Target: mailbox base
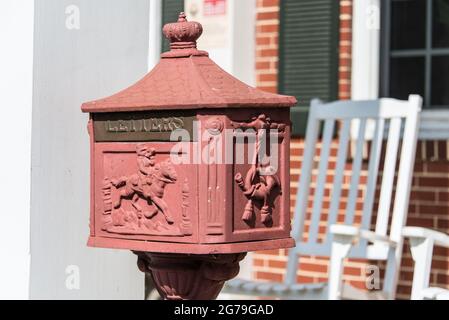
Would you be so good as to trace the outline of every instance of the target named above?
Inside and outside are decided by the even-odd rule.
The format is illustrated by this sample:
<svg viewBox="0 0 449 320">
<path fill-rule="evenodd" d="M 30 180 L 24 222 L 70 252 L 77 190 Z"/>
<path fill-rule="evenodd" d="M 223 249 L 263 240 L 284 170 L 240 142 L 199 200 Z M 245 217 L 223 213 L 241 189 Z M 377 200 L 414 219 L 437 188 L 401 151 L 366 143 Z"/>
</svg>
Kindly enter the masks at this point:
<svg viewBox="0 0 449 320">
<path fill-rule="evenodd" d="M 224 243 L 210 243 L 206 244 L 165 242 L 147 241 L 141 241 L 125 239 L 99 237 L 91 236 L 88 241 L 88 246 L 95 247 L 132 250 L 138 252 L 155 252 L 164 253 L 187 254 L 197 255 L 222 254 L 228 254 L 244 252 L 267 250 L 272 250 L 282 248 L 291 248 L 295 246 L 295 242 L 292 237 L 285 238 L 244 242 Z"/>
<path fill-rule="evenodd" d="M 218 295 L 223 287 L 225 282 L 237 276 L 239 269 L 239 262 L 245 257 L 246 253 L 199 255 L 160 253 L 139 252 L 134 252 L 138 257 L 138 267 L 143 272 L 150 273 L 153 279 L 158 291 L 165 300 L 204 300 L 215 299 Z"/>
</svg>

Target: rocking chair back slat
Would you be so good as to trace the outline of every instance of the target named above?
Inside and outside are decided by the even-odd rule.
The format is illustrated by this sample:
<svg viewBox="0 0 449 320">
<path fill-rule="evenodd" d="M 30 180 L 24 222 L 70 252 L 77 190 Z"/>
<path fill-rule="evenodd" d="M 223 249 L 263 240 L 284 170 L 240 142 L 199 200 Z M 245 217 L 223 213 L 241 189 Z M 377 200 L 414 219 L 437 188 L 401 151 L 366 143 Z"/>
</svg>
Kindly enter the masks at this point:
<svg viewBox="0 0 449 320">
<path fill-rule="evenodd" d="M 375 128 L 370 150 L 369 159 L 367 178 L 366 189 L 363 206 L 362 213 L 362 228 L 369 229 L 371 221 L 374 201 L 380 161 L 381 156 L 381 152 L 383 141 L 385 122 L 385 118 L 376 119 Z"/>
<path fill-rule="evenodd" d="M 402 119 L 400 118 L 392 118 L 389 125 L 388 142 L 387 142 L 385 159 L 383 168 L 381 189 L 375 232 L 381 235 L 386 235 L 388 226 L 390 211 L 396 165 L 401 127 Z"/>
<path fill-rule="evenodd" d="M 396 186 L 396 196 L 394 200 L 394 205 L 392 217 L 390 236 L 393 241 L 398 241 L 402 238 L 401 233 L 405 223 L 409 200 L 409 197 L 405 197 L 402 195 L 410 193 L 413 168 L 416 152 L 416 144 L 418 132 L 419 116 L 417 112 L 408 112 L 405 123 L 401 149 L 401 159 L 399 164 L 398 175 Z M 422 98 L 419 96 L 411 96 L 411 108 L 419 108 L 422 102 Z"/>
<path fill-rule="evenodd" d="M 305 174 L 300 180 L 296 195 L 296 200 L 294 212 L 298 214 L 294 218 L 292 233 L 292 237 L 297 241 L 301 242 L 303 233 L 309 194 L 309 189 L 311 178 L 311 174 Z M 306 135 L 307 138 L 305 142 L 304 151 L 304 160 L 309 159 L 311 161 L 303 161 L 301 171 L 311 173 L 313 164 L 313 159 L 315 152 L 315 146 L 318 139 L 319 127 L 319 120 L 315 114 L 317 110 L 316 106 L 322 103 L 317 99 L 313 99 L 311 102 L 311 108 L 309 114 L 309 119 L 307 124 Z"/>
<path fill-rule="evenodd" d="M 319 232 L 319 226 L 322 214 L 323 196 L 325 188 L 329 161 L 329 157 L 334 130 L 335 119 L 326 119 L 325 122 L 323 135 L 322 144 L 319 156 L 319 161 L 318 174 L 315 192 L 314 197 L 311 221 L 309 232 L 309 242 L 315 243 L 317 240 Z"/>
<path fill-rule="evenodd" d="M 337 157 L 337 161 L 335 169 L 335 174 L 332 188 L 330 196 L 331 196 L 331 202 L 329 212 L 328 225 L 331 225 L 337 222 L 340 205 L 342 187 L 346 161 L 347 159 L 347 152 L 349 143 L 351 120 L 349 119 L 343 119 L 341 125 Z M 326 242 L 331 241 L 327 237 L 325 240 Z"/>
<path fill-rule="evenodd" d="M 357 199 L 359 188 L 360 175 L 363 156 L 364 143 L 366 123 L 367 119 L 363 117 L 360 121 L 358 133 L 356 143 L 355 157 L 353 158 L 352 167 L 349 196 L 348 197 L 348 201 L 345 212 L 345 217 L 344 224 L 353 224 L 354 220 Z"/>
<path fill-rule="evenodd" d="M 294 217 L 292 229 L 292 237 L 296 240 L 297 244 L 302 243 L 303 237 L 304 226 L 307 215 L 307 207 L 309 195 L 309 188 L 311 180 L 311 174 L 305 174 L 301 176 L 296 195 L 296 201 L 294 211 L 295 216 Z M 311 173 L 313 164 L 313 159 L 315 152 L 315 146 L 318 139 L 319 129 L 319 121 L 316 115 L 317 110 L 317 106 L 321 104 L 320 99 L 313 99 L 311 102 L 311 107 L 307 124 L 306 135 L 307 138 L 305 142 L 304 151 L 304 159 L 301 168 L 302 172 L 306 172 Z M 298 263 L 298 253 L 300 253 L 300 247 L 298 246 L 289 250 L 289 256 L 287 266 L 287 271 L 285 279 L 286 284 L 290 285 L 295 283 Z"/>
</svg>

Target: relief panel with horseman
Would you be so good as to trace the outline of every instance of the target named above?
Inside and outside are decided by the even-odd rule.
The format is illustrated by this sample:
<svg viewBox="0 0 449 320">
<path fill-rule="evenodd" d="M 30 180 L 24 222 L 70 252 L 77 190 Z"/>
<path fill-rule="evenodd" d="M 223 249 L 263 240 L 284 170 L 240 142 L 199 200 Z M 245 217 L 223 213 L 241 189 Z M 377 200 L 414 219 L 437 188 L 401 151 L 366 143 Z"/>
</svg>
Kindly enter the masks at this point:
<svg viewBox="0 0 449 320">
<path fill-rule="evenodd" d="M 183 164 L 182 168 L 178 165 L 173 164 L 170 158 L 170 151 L 173 147 L 173 143 L 125 143 L 115 144 L 112 149 L 109 143 L 97 143 L 95 152 L 98 159 L 97 163 L 95 182 L 96 194 L 95 205 L 95 217 L 96 233 L 100 236 L 132 239 L 151 240 L 165 240 L 170 239 L 177 242 L 194 242 L 198 239 L 197 228 L 197 194 L 194 188 L 197 184 L 197 172 L 195 166 Z"/>
</svg>

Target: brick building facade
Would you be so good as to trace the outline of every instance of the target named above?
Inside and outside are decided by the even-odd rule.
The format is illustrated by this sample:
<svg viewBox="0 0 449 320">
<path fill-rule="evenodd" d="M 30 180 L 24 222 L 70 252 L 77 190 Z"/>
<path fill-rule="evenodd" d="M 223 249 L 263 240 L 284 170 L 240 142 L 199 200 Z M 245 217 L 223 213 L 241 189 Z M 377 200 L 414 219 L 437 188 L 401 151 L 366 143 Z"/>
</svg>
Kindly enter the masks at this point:
<svg viewBox="0 0 449 320">
<path fill-rule="evenodd" d="M 407 225 L 427 227 L 449 233 L 449 146 L 447 140 L 420 140 L 418 144 L 409 209 Z M 257 86 L 265 91 L 278 92 L 279 56 L 280 0 L 257 0 L 256 35 L 256 76 Z M 353 0 L 341 0 L 339 8 L 338 83 L 338 99 L 351 99 L 352 33 L 352 16 Z M 255 253 L 253 262 L 255 278 L 268 281 L 282 281 L 285 275 L 287 256 L 286 250 L 276 250 Z M 319 282 L 327 279 L 328 269 L 328 261 L 326 257 L 301 257 L 301 263 L 297 275 L 299 282 Z M 441 248 L 435 248 L 431 280 L 431 285 L 449 286 L 449 250 Z M 291 144 L 291 209 L 293 213 L 298 179 L 299 179 L 304 142 L 302 138 L 294 137 Z M 397 294 L 397 298 L 408 298 L 410 294 L 413 272 L 413 263 L 407 241 L 404 247 L 404 252 Z M 366 266 L 374 262 L 359 260 L 352 260 L 345 263 L 345 280 L 357 287 L 365 289 L 367 276 Z M 343 190 L 348 190 L 351 172 L 349 162 L 345 172 Z M 360 215 L 363 202 L 363 188 L 361 188 L 360 195 L 356 208 L 356 215 Z M 331 155 L 336 156 L 337 140 L 332 145 Z M 366 169 L 361 175 L 361 184 L 366 178 Z M 331 156 L 329 175 L 333 175 Z M 326 195 L 329 196 L 331 190 L 326 190 Z"/>
</svg>

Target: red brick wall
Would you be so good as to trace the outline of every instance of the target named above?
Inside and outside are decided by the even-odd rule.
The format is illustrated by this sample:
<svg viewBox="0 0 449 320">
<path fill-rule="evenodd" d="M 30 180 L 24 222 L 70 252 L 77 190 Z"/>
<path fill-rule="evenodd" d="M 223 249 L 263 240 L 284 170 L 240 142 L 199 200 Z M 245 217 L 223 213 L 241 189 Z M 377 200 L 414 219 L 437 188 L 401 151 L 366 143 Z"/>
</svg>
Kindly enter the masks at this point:
<svg viewBox="0 0 449 320">
<path fill-rule="evenodd" d="M 415 164 L 407 225 L 421 226 L 435 229 L 449 234 L 449 154 L 448 141 L 421 141 L 418 143 L 417 154 Z M 442 286 L 449 287 L 449 249 L 436 247 L 434 253 L 434 258 L 432 263 L 431 286 Z M 404 257 L 401 270 L 398 292 L 398 297 L 405 298 L 409 297 L 412 278 L 413 265 L 408 244 L 404 249 Z"/>
<path fill-rule="evenodd" d="M 339 99 L 350 99 L 351 95 L 351 62 L 352 20 L 352 0 L 345 0 L 340 2 L 340 10 L 339 49 Z"/>
<path fill-rule="evenodd" d="M 448 144 L 444 142 L 429 141 L 419 142 L 418 146 L 410 205 L 410 211 L 407 224 L 434 228 L 449 233 L 449 165 Z M 278 41 L 279 19 L 279 0 L 257 0 L 256 52 L 256 64 L 257 86 L 265 91 L 277 92 Z M 339 99 L 350 99 L 351 81 L 352 0 L 340 0 L 339 93 Z M 254 272 L 257 279 L 269 281 L 282 281 L 285 274 L 287 254 L 286 250 L 262 251 L 254 255 Z M 327 280 L 328 270 L 328 259 L 319 257 L 301 257 L 301 263 L 298 272 L 298 281 L 305 282 L 318 282 Z M 431 280 L 433 285 L 449 286 L 449 250 L 438 248 L 435 252 Z M 291 211 L 295 203 L 296 186 L 300 173 L 301 159 L 303 151 L 303 139 L 292 139 L 291 148 Z M 358 287 L 365 288 L 365 265 L 374 263 L 362 260 L 352 260 L 345 263 L 345 280 Z M 398 292 L 398 298 L 409 298 L 413 266 L 409 251 L 408 243 L 404 249 L 404 257 L 400 277 Z M 350 166 L 345 173 L 345 182 L 343 186 L 343 195 L 349 187 Z M 357 208 L 356 216 L 360 216 L 363 199 L 363 190 L 361 190 Z M 335 157 L 338 140 L 333 142 L 331 154 Z M 330 168 L 334 164 L 335 160 L 331 156 L 330 161 Z M 361 181 L 366 178 L 366 169 L 362 174 Z M 328 173 L 330 178 L 334 173 L 331 168 Z M 345 197 L 342 201 L 344 209 Z M 325 225 L 320 228 L 324 231 Z"/>
<path fill-rule="evenodd" d="M 278 45 L 279 23 L 279 0 L 257 0 L 256 33 L 256 82 L 258 87 L 263 90 L 271 92 L 277 92 L 278 59 Z"/>
</svg>

